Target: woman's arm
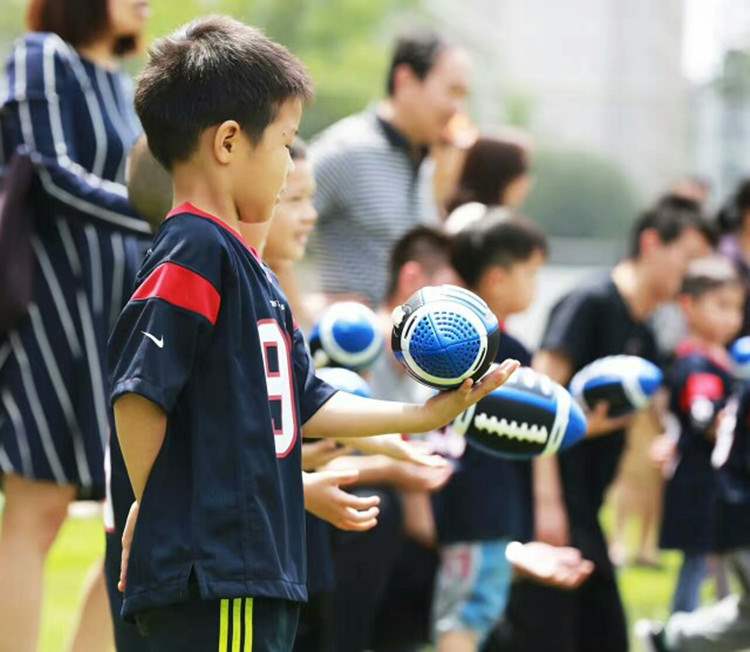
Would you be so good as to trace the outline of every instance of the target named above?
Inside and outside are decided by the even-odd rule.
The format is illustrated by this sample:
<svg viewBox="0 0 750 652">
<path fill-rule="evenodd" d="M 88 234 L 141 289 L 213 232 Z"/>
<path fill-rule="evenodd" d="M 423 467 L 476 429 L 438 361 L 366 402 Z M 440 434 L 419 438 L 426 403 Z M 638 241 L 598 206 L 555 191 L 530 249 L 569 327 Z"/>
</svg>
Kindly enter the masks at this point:
<svg viewBox="0 0 750 652">
<path fill-rule="evenodd" d="M 76 120 L 80 120 L 70 99 L 70 85 L 80 84 L 85 94 L 89 81 L 75 51 L 54 34 L 30 34 L 16 44 L 7 66 L 8 96 L 5 107 L 17 120 L 20 131 L 21 143 L 29 150 L 43 188 L 52 199 L 64 206 L 67 212 L 90 221 L 98 221 L 123 231 L 144 234 L 150 233 L 150 226 L 137 215 L 128 202 L 126 186 L 102 178 L 79 164 L 75 143 Z M 87 103 L 93 124 L 92 140 L 105 138 L 96 130 L 103 129 L 102 109 L 92 90 L 88 90 L 91 101 Z"/>
</svg>

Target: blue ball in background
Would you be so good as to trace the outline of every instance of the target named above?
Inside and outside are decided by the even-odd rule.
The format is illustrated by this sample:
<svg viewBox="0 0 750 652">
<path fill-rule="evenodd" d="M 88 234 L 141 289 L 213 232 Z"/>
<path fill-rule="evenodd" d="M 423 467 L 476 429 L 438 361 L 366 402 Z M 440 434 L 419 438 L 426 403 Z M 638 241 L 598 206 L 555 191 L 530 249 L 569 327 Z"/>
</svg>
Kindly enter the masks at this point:
<svg viewBox="0 0 750 652">
<path fill-rule="evenodd" d="M 410 297 L 408 301 L 393 311 L 392 350 L 409 374 L 421 383 L 442 390 L 458 388 L 468 377 L 478 381 L 496 358 L 500 337 L 500 329 L 497 319 L 483 300 L 472 292 L 452 285 L 423 288 Z"/>
<path fill-rule="evenodd" d="M 729 352 L 733 363 L 734 373 L 737 378 L 744 380 L 750 380 L 750 336 L 745 336 L 737 339 L 731 346 Z"/>
<path fill-rule="evenodd" d="M 316 376 L 337 390 L 343 391 L 366 398 L 371 398 L 372 394 L 369 384 L 357 373 L 348 369 L 341 367 L 325 367 L 316 370 Z"/>
<path fill-rule="evenodd" d="M 597 403 L 604 401 L 609 404 L 608 417 L 625 416 L 646 407 L 663 383 L 663 373 L 656 365 L 641 357 L 629 355 L 611 355 L 594 361 L 577 372 L 570 382 L 569 389 L 574 398 L 587 410 L 593 410 Z"/>
<path fill-rule="evenodd" d="M 383 338 L 379 328 L 377 317 L 369 307 L 357 302 L 348 301 L 335 303 L 328 306 L 312 329 L 309 339 L 310 348 L 316 367 L 341 367 L 357 371 L 363 371 L 371 367 L 383 351 Z"/>
</svg>

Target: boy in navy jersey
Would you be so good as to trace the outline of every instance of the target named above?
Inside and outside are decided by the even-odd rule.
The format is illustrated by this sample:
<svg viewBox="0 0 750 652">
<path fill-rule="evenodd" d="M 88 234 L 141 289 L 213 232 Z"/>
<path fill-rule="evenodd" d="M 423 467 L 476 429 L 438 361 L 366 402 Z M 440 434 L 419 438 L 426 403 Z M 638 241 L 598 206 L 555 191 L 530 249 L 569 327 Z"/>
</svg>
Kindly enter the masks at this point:
<svg viewBox="0 0 750 652">
<path fill-rule="evenodd" d="M 504 553 L 510 540 L 528 540 L 532 535 L 531 476 L 530 462 L 496 458 L 467 446 L 457 463 L 456 470 L 446 486 L 435 496 L 434 505 L 441 560 L 436 583 L 433 607 L 433 624 L 438 650 L 465 651 L 477 650 L 502 615 L 510 590 L 512 571 Z M 547 245 L 545 236 L 534 224 L 524 219 L 502 217 L 490 211 L 482 220 L 460 231 L 454 238 L 452 249 L 452 264 L 468 288 L 480 295 L 488 304 L 501 323 L 513 314 L 526 310 L 533 300 L 537 273 L 546 258 Z M 529 366 L 532 356 L 517 339 L 503 331 L 498 358 L 510 356 Z"/>
<path fill-rule="evenodd" d="M 274 277 L 240 235 L 240 224 L 268 221 L 291 166 L 289 152 L 312 84 L 298 59 L 257 31 L 229 18 L 214 17 L 196 21 L 154 45 L 136 91 L 136 107 L 153 154 L 172 174 L 175 209 L 167 216 L 139 273 L 136 289 L 121 315 L 109 341 L 112 396 L 118 438 L 136 499 L 125 523 L 121 572 L 124 617 L 135 619 L 153 650 L 289 650 L 293 644 L 299 602 L 306 599 L 306 564 L 300 451 L 301 427 L 308 436 L 358 437 L 391 432 L 420 432 L 438 427 L 503 382 L 518 364 L 510 360 L 474 386 L 469 381 L 457 391 L 442 394 L 421 405 L 369 400 L 337 393 L 315 378 L 306 345 Z"/>
<path fill-rule="evenodd" d="M 733 385 L 731 361 L 725 348 L 738 333 L 742 324 L 745 294 L 739 277 L 730 259 L 714 256 L 694 261 L 689 267 L 680 296 L 680 304 L 688 325 L 688 337 L 677 346 L 675 362 L 667 375 L 666 384 L 670 391 L 670 411 L 678 422 L 677 458 L 674 472 L 666 482 L 660 544 L 663 549 L 676 549 L 683 552 L 683 561 L 674 595 L 672 608 L 674 612 L 691 612 L 700 604 L 700 588 L 708 570 L 708 555 L 716 550 L 715 526 L 717 517 L 718 479 L 711 462 L 716 434 L 717 417 L 727 401 Z"/>
</svg>

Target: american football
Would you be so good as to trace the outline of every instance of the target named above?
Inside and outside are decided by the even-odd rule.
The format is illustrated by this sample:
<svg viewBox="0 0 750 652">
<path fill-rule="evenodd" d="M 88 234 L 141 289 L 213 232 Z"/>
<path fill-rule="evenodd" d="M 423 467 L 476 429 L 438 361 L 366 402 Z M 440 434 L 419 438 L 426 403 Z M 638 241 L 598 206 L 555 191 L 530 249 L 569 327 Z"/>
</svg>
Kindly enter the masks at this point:
<svg viewBox="0 0 750 652">
<path fill-rule="evenodd" d="M 316 376 L 336 389 L 367 398 L 371 397 L 371 390 L 368 383 L 357 373 L 348 369 L 341 367 L 325 367 L 316 370 Z"/>
<path fill-rule="evenodd" d="M 656 365 L 638 356 L 624 355 L 614 355 L 599 359 L 582 368 L 573 378 L 570 383 L 570 391 L 574 398 L 587 410 L 593 410 L 597 403 L 605 401 L 609 404 L 608 416 L 613 417 L 623 416 L 638 411 L 647 405 L 657 390 L 663 385 L 663 373 Z"/>
<path fill-rule="evenodd" d="M 733 364 L 733 370 L 736 377 L 745 380 L 750 379 L 750 336 L 744 336 L 736 340 L 730 347 L 730 354 Z"/>
<path fill-rule="evenodd" d="M 424 287 L 410 297 L 408 301 L 393 311 L 392 350 L 397 358 L 417 381 L 438 389 L 456 389 L 468 378 L 478 379 L 485 373 L 495 358 L 500 340 L 500 331 L 498 321 L 484 301 L 470 291 L 451 285 Z"/>
<path fill-rule="evenodd" d="M 585 416 L 566 389 L 546 376 L 528 367 L 523 367 L 515 372 L 505 384 L 488 395 L 456 418 L 453 423 L 454 430 L 466 437 L 468 444 L 494 455 L 515 458 L 528 458 L 540 455 L 548 455 L 567 448 L 584 438 L 587 426 Z"/>
<path fill-rule="evenodd" d="M 383 350 L 383 338 L 378 327 L 377 318 L 374 312 L 365 305 L 351 301 L 333 303 L 326 309 L 311 331 L 309 344 L 317 368 L 334 366 L 361 371 L 371 366 Z"/>
</svg>

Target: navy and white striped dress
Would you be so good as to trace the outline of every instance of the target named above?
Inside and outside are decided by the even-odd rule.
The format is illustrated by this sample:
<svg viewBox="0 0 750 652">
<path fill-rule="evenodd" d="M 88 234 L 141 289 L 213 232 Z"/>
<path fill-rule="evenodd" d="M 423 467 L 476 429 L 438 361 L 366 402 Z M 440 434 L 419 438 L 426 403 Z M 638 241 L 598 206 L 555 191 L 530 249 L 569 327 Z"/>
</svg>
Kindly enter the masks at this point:
<svg viewBox="0 0 750 652">
<path fill-rule="evenodd" d="M 103 453 L 110 429 L 104 353 L 109 330 L 127 298 L 149 236 L 149 227 L 128 204 L 124 182 L 126 157 L 141 129 L 134 112 L 127 77 L 87 61 L 54 33 L 29 33 L 15 44 L 6 66 L 8 93 L 2 107 L 2 150 L 5 161 L 20 144 L 31 150 L 37 173 L 33 194 L 35 225 L 33 247 L 36 257 L 33 300 L 27 315 L 13 331 L 0 336 L 0 471 L 79 487 L 79 496 L 102 497 L 104 484 Z"/>
</svg>

